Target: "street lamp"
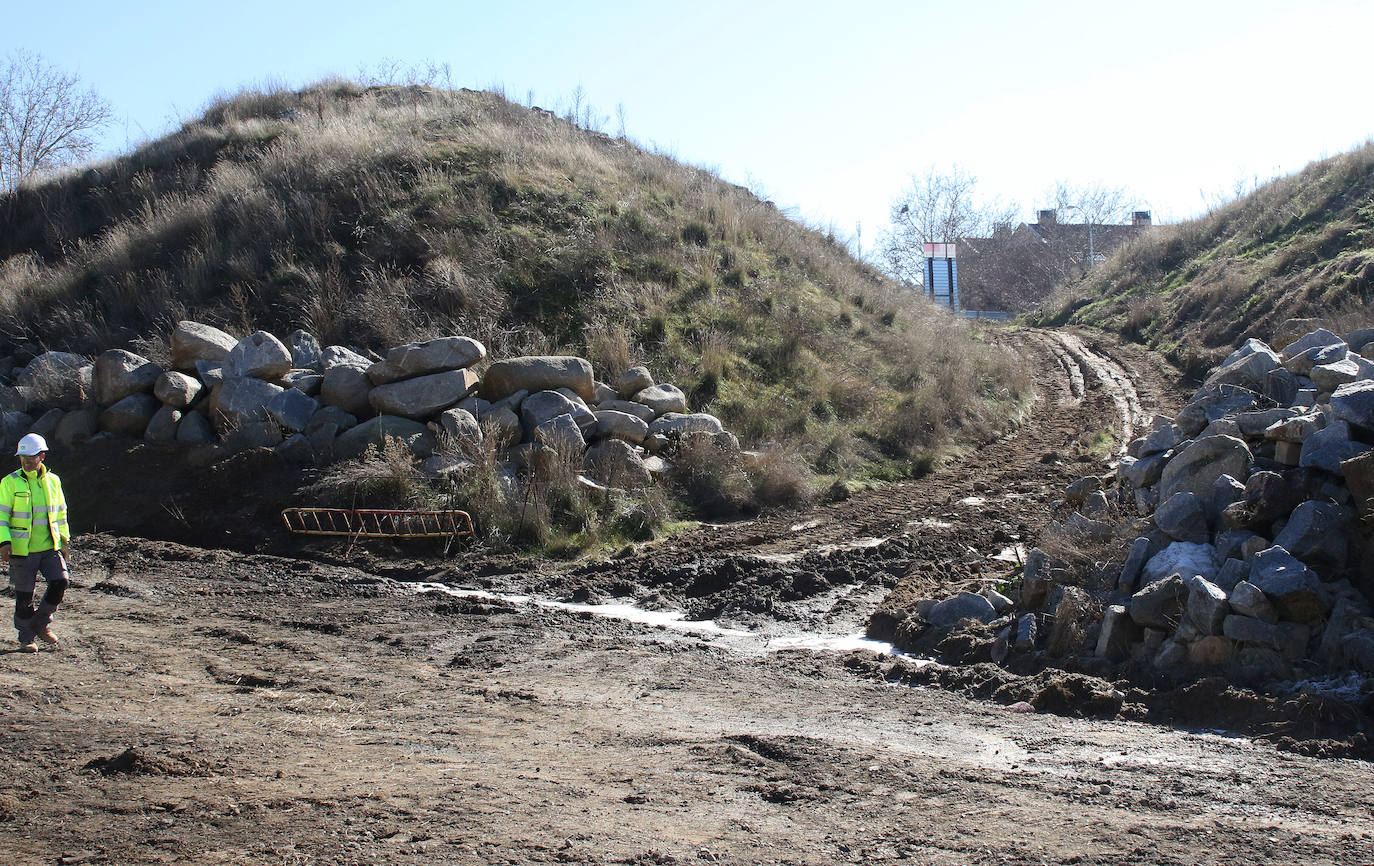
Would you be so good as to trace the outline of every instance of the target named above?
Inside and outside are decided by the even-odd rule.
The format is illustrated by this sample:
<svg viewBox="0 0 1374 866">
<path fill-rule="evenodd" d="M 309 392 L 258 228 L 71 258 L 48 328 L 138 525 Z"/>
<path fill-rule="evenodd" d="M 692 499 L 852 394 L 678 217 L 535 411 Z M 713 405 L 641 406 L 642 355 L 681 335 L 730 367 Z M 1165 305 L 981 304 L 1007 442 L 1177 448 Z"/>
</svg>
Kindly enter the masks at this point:
<svg viewBox="0 0 1374 866">
<path fill-rule="evenodd" d="M 1091 269 L 1095 263 L 1092 223 L 1088 213 L 1083 207 L 1073 204 L 1067 204 L 1062 207 L 1078 210 L 1083 216 L 1088 232 L 1088 260 L 1087 269 Z"/>
</svg>

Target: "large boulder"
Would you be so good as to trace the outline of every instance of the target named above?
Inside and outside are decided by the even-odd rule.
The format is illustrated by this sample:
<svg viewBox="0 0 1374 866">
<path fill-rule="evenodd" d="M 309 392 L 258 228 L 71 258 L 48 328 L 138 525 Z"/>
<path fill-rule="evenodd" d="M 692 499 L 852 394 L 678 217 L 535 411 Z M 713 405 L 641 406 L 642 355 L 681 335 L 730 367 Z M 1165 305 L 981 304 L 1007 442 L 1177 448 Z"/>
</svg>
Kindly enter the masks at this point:
<svg viewBox="0 0 1374 866">
<path fill-rule="evenodd" d="M 1217 585 L 1198 576 L 1187 582 L 1188 590 L 1186 609 L 1187 617 L 1194 627 L 1203 635 L 1212 635 L 1221 634 L 1223 621 L 1231 611 L 1227 593 Z"/>
<path fill-rule="evenodd" d="M 645 388 L 635 394 L 632 399 L 654 410 L 657 417 L 668 413 L 684 414 L 688 412 L 688 408 L 686 395 L 674 385 L 665 383 Z"/>
<path fill-rule="evenodd" d="M 554 450 L 565 459 L 574 462 L 580 461 L 586 448 L 586 444 L 579 425 L 570 414 L 562 414 L 539 424 L 534 430 L 531 439 L 533 443 Z"/>
<path fill-rule="evenodd" d="M 1178 574 L 1185 578 L 1200 576 L 1210 581 L 1215 577 L 1220 566 L 1216 550 L 1212 545 L 1186 542 L 1174 542 L 1147 560 L 1142 570 L 1142 579 L 1145 584 L 1154 583 L 1172 574 Z"/>
<path fill-rule="evenodd" d="M 1342 341 L 1328 346 L 1314 346 L 1287 359 L 1283 365 L 1285 369 L 1297 376 L 1310 376 L 1312 369 L 1316 366 L 1329 364 L 1344 360 L 1349 352 L 1348 346 Z"/>
<path fill-rule="evenodd" d="M 450 408 L 441 413 L 438 420 L 443 433 L 454 446 L 464 453 L 472 451 L 483 441 L 483 433 L 477 418 L 469 411 L 459 408 Z"/>
<path fill-rule="evenodd" d="M 33 358 L 16 377 L 16 384 L 22 388 L 29 388 L 30 401 L 33 405 L 49 407 L 53 406 L 70 409 L 79 407 L 93 392 L 94 367 L 81 356 L 64 352 L 53 351 L 41 354 Z"/>
<path fill-rule="evenodd" d="M 1164 468 L 1159 483 L 1160 501 L 1166 501 L 1177 493 L 1191 492 L 1200 497 L 1206 497 L 1219 477 L 1225 474 L 1241 481 L 1249 477 L 1254 463 L 1253 455 L 1244 441 L 1230 436 L 1219 435 L 1197 439 L 1174 456 Z"/>
<path fill-rule="evenodd" d="M 1156 525 L 1173 539 L 1184 542 L 1205 543 L 1210 540 L 1207 517 L 1200 497 L 1187 490 L 1176 494 L 1161 502 L 1153 516 Z"/>
<path fill-rule="evenodd" d="M 1261 398 L 1256 392 L 1236 385 L 1219 384 L 1205 387 L 1197 392 L 1189 403 L 1176 417 L 1175 422 L 1185 437 L 1196 437 L 1208 424 L 1221 418 L 1258 407 Z"/>
<path fill-rule="evenodd" d="M 177 432 L 183 413 L 170 405 L 163 403 L 146 426 L 144 434 L 145 441 L 152 445 L 169 445 L 175 442 Z"/>
<path fill-rule="evenodd" d="M 634 446 L 620 439 L 610 438 L 602 441 L 588 449 L 584 460 L 593 477 L 612 487 L 637 488 L 648 487 L 652 482 L 652 477 Z"/>
<path fill-rule="evenodd" d="M 592 365 L 585 359 L 568 356 L 526 356 L 497 361 L 487 370 L 482 380 L 481 396 L 494 402 L 521 390 L 535 392 L 567 387 L 574 391 L 586 402 L 595 399 L 595 386 Z"/>
<path fill-rule="evenodd" d="M 965 619 L 973 619 L 985 624 L 996 618 L 997 614 L 991 602 L 983 596 L 976 593 L 966 591 L 937 603 L 927 613 L 926 618 L 934 626 L 948 628 Z"/>
<path fill-rule="evenodd" d="M 191 446 L 204 446 L 213 444 L 215 440 L 215 434 L 210 420 L 202 411 L 186 411 L 177 426 L 176 440 L 179 444 Z"/>
<path fill-rule="evenodd" d="M 1303 441 L 1299 461 L 1299 468 L 1317 468 L 1333 474 L 1340 474 L 1340 464 L 1370 450 L 1370 446 L 1352 439 L 1351 434 L 1351 425 L 1345 420 L 1332 421 L 1326 428 L 1312 433 Z"/>
<path fill-rule="evenodd" d="M 1183 617 L 1188 590 L 1184 580 L 1178 573 L 1151 582 L 1132 595 L 1127 605 L 1131 618 L 1141 627 L 1153 627 L 1171 631 L 1177 628 Z"/>
<path fill-rule="evenodd" d="M 160 375 L 154 385 L 154 395 L 164 403 L 178 409 L 188 408 L 202 392 L 204 385 L 198 378 L 180 372 L 168 371 Z"/>
<path fill-rule="evenodd" d="M 334 442 L 334 456 L 340 460 L 350 459 L 363 453 L 370 446 L 383 447 L 386 439 L 399 439 L 411 453 L 421 459 L 432 456 L 435 446 L 435 436 L 426 425 L 410 419 L 383 415 L 366 420 L 341 433 Z"/>
<path fill-rule="evenodd" d="M 1354 382 L 1360 378 L 1362 371 L 1361 363 L 1354 359 L 1349 358 L 1331 363 L 1313 367 L 1309 376 L 1320 393 L 1328 393 L 1333 392 L 1343 385 Z"/>
<path fill-rule="evenodd" d="M 654 410 L 643 404 L 625 400 L 611 400 L 597 403 L 597 410 L 614 411 L 632 415 L 646 422 L 652 421 L 655 416 Z"/>
<path fill-rule="evenodd" d="M 228 378 L 219 386 L 214 389 L 211 396 L 211 413 L 220 432 L 226 432 L 252 422 L 263 422 L 268 420 L 266 406 L 275 396 L 283 391 L 281 387 L 258 378 L 238 376 Z"/>
<path fill-rule="evenodd" d="M 592 438 L 597 439 L 612 438 L 622 440 L 632 445 L 640 445 L 649 433 L 649 426 L 643 419 L 624 412 L 599 409 L 593 413 L 597 421 L 592 431 Z"/>
<path fill-rule="evenodd" d="M 265 331 L 258 331 L 238 341 L 223 360 L 225 378 L 242 377 L 275 380 L 290 371 L 293 366 L 291 352 L 277 337 Z"/>
<path fill-rule="evenodd" d="M 192 321 L 179 321 L 171 333 L 171 362 L 174 369 L 185 372 L 196 371 L 196 361 L 222 362 L 238 342 L 234 337 L 215 327 Z"/>
<path fill-rule="evenodd" d="M 714 416 L 706 413 L 681 414 L 674 412 L 669 412 L 660 416 L 647 426 L 647 435 L 662 435 L 670 437 L 680 437 L 697 432 L 716 434 L 724 432 L 724 427 L 720 420 Z"/>
<path fill-rule="evenodd" d="M 109 406 L 133 394 L 151 392 L 162 374 L 162 368 L 142 357 L 122 349 L 112 349 L 101 354 L 95 359 L 93 380 L 96 402 L 101 406 Z"/>
<path fill-rule="evenodd" d="M 1347 422 L 1367 433 L 1374 433 L 1374 381 L 1364 380 L 1341 385 L 1332 394 L 1330 404 L 1333 417 L 1337 420 Z"/>
<path fill-rule="evenodd" d="M 1263 387 L 1266 375 L 1272 370 L 1280 366 L 1280 357 L 1267 347 L 1263 347 L 1229 364 L 1222 366 L 1205 381 L 1204 386 L 1219 385 L 1239 385 L 1259 392 Z"/>
<path fill-rule="evenodd" d="M 579 427 L 590 430 L 596 422 L 595 415 L 583 404 L 553 390 L 546 390 L 531 394 L 521 402 L 520 417 L 526 436 L 532 439 L 534 431 L 549 420 L 565 414 L 573 418 Z"/>
<path fill-rule="evenodd" d="M 143 437 L 148 426 L 162 404 L 150 394 L 142 394 L 129 395 L 106 409 L 99 415 L 99 423 L 102 430 L 118 434 L 139 437 Z"/>
<path fill-rule="evenodd" d="M 324 368 L 323 350 L 317 338 L 313 334 L 298 328 L 290 334 L 287 341 L 290 350 L 293 368 L 322 372 Z"/>
<path fill-rule="evenodd" d="M 616 391 L 624 398 L 629 399 L 639 392 L 656 384 L 654 379 L 647 367 L 637 366 L 623 372 L 615 384 Z"/>
<path fill-rule="evenodd" d="M 271 397 L 264 406 L 268 416 L 286 430 L 294 432 L 303 431 L 314 414 L 319 408 L 319 402 L 300 391 L 293 388 L 287 388 Z"/>
<path fill-rule="evenodd" d="M 424 375 L 467 368 L 486 357 L 486 350 L 482 343 L 469 337 L 459 336 L 450 336 L 422 342 L 415 342 L 394 347 L 389 350 L 384 360 L 373 364 L 368 371 L 368 376 L 374 384 L 380 385 Z"/>
<path fill-rule="evenodd" d="M 469 369 L 458 369 L 419 376 L 376 386 L 369 393 L 369 403 L 379 414 L 400 416 L 417 420 L 429 417 L 463 399 L 477 387 L 478 382 L 477 375 Z"/>
<path fill-rule="evenodd" d="M 59 444 L 66 448 L 70 448 L 89 439 L 99 431 L 99 422 L 97 413 L 93 410 L 82 408 L 65 413 L 58 423 L 54 434 Z"/>
<path fill-rule="evenodd" d="M 369 400 L 369 395 L 372 385 L 366 374 L 368 364 L 365 360 L 361 365 L 357 363 L 337 363 L 326 368 L 320 392 L 320 399 L 324 404 L 337 407 L 354 416 L 367 416 L 372 414 L 372 406 Z"/>
<path fill-rule="evenodd" d="M 1329 346 L 1345 343 L 1340 336 L 1325 328 L 1318 327 L 1293 340 L 1281 349 L 1280 356 L 1284 359 L 1290 359 L 1312 348 Z"/>
<path fill-rule="evenodd" d="M 520 442 L 523 435 L 523 429 L 520 419 L 513 410 L 503 404 L 493 407 L 479 416 L 479 424 L 482 428 L 484 439 L 490 437 L 500 447 L 509 447 Z"/>
<path fill-rule="evenodd" d="M 1297 506 L 1284 528 L 1274 540 L 1274 544 L 1284 549 L 1302 561 L 1316 567 L 1327 566 L 1339 568 L 1345 564 L 1349 541 L 1349 527 L 1356 516 L 1351 509 L 1333 502 L 1307 501 Z"/>
<path fill-rule="evenodd" d="M 1303 563 L 1280 546 L 1274 546 L 1256 554 L 1251 564 L 1251 570 L 1248 582 L 1264 592 L 1282 618 L 1304 623 L 1314 622 L 1325 616 L 1330 606 L 1330 598 L 1317 576 Z"/>
</svg>

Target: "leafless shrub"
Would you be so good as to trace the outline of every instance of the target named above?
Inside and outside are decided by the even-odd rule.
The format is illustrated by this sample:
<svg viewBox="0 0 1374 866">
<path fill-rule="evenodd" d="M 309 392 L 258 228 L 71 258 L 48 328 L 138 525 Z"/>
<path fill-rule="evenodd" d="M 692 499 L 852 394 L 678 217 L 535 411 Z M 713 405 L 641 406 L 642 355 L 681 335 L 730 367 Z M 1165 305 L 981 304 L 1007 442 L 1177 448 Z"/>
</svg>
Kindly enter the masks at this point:
<svg viewBox="0 0 1374 866">
<path fill-rule="evenodd" d="M 750 467 L 748 474 L 752 484 L 756 501 L 763 505 L 776 505 L 795 506 L 807 503 L 815 496 L 812 487 L 812 474 L 805 461 L 778 445 L 772 444 L 763 449 Z"/>
<path fill-rule="evenodd" d="M 409 508 L 425 510 L 443 507 L 443 499 L 420 472 L 413 456 L 403 441 L 387 436 L 381 448 L 370 446 L 361 456 L 330 465 L 305 491 L 326 505 L 353 508 Z"/>
</svg>

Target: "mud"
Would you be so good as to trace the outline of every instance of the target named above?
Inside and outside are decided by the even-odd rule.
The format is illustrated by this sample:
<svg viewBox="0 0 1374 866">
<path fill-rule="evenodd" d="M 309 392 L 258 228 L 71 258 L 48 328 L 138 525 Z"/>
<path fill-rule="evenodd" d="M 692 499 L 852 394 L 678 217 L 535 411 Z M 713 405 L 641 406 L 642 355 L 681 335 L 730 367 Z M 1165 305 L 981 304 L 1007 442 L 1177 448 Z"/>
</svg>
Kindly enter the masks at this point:
<svg viewBox="0 0 1374 866">
<path fill-rule="evenodd" d="M 1079 394 L 1055 360 L 1056 335 L 1014 337 L 1043 373 L 1040 398 L 1018 432 L 921 479 L 811 509 L 700 529 L 601 562 L 562 565 L 515 557 L 374 545 L 338 546 L 265 534 L 247 549 L 226 549 L 238 521 L 261 521 L 295 481 L 283 476 L 263 481 L 260 498 L 216 515 L 211 500 L 231 487 L 224 476 L 161 510 L 173 539 L 147 540 L 110 532 L 83 535 L 74 554 L 74 586 L 56 624 L 63 647 L 34 655 L 0 652 L 0 757 L 11 770 L 0 785 L 0 852 L 16 863 L 1036 863 L 1374 863 L 1374 804 L 1363 734 L 1371 706 L 1311 691 L 1269 696 L 1216 679 L 1163 683 L 1144 671 L 1102 669 L 1092 659 L 1021 658 L 1009 669 L 991 664 L 987 629 L 899 634 L 917 598 L 1005 582 L 1015 566 L 998 555 L 1034 543 L 1063 484 L 1104 466 L 1086 434 L 1122 423 L 1121 391 L 1082 365 Z M 1105 358 L 1130 381 L 1140 413 L 1174 408 L 1181 392 L 1169 371 L 1143 354 L 1080 337 L 1083 356 Z M 777 649 L 770 639 L 803 632 L 833 636 L 888 635 L 931 657 Z M 689 631 L 538 604 L 537 600 L 619 602 L 711 620 L 729 632 Z M 112 453 L 103 473 L 76 471 L 74 480 L 120 490 L 157 465 L 148 454 L 126 465 Z M 109 527 L 158 515 L 157 503 L 108 504 Z M 488 594 L 463 596 L 421 590 L 435 582 Z"/>
</svg>

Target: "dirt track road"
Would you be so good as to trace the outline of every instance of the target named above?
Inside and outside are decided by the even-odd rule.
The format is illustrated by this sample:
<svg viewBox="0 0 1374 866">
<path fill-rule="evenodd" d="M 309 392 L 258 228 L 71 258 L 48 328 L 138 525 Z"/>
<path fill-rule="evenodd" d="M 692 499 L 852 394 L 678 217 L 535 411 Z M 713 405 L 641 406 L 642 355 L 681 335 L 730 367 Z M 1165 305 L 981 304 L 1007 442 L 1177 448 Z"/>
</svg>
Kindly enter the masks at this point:
<svg viewBox="0 0 1374 866">
<path fill-rule="evenodd" d="M 598 599 L 621 594 L 714 617 L 736 632 L 852 634 L 880 600 L 946 581 L 975 583 L 997 573 L 996 548 L 1035 536 L 1061 483 L 1096 467 L 1074 461 L 1086 434 L 1177 399 L 1161 371 L 1123 353 L 1104 369 L 1127 378 L 1131 390 L 1099 384 L 1090 371 L 1078 392 L 1057 361 L 1073 344 L 1028 334 L 1021 344 L 1044 372 L 1041 400 L 1019 433 L 925 479 L 829 507 L 698 532 L 654 546 L 639 557 L 565 572 L 460 574 L 442 562 L 386 560 L 361 550 L 350 563 L 320 557 L 251 555 L 105 536 L 83 538 L 58 652 L 0 654 L 0 751 L 8 771 L 0 785 L 0 852 L 9 863 L 927 863 L 1374 864 L 1374 785 L 1367 762 L 1302 757 L 1234 736 L 1119 721 L 1091 721 L 1015 711 L 937 689 L 893 684 L 890 667 L 919 665 L 862 652 L 778 651 L 762 639 L 643 625 L 525 602 L 420 592 L 396 579 L 440 581 L 503 592 L 554 592 Z"/>
</svg>

